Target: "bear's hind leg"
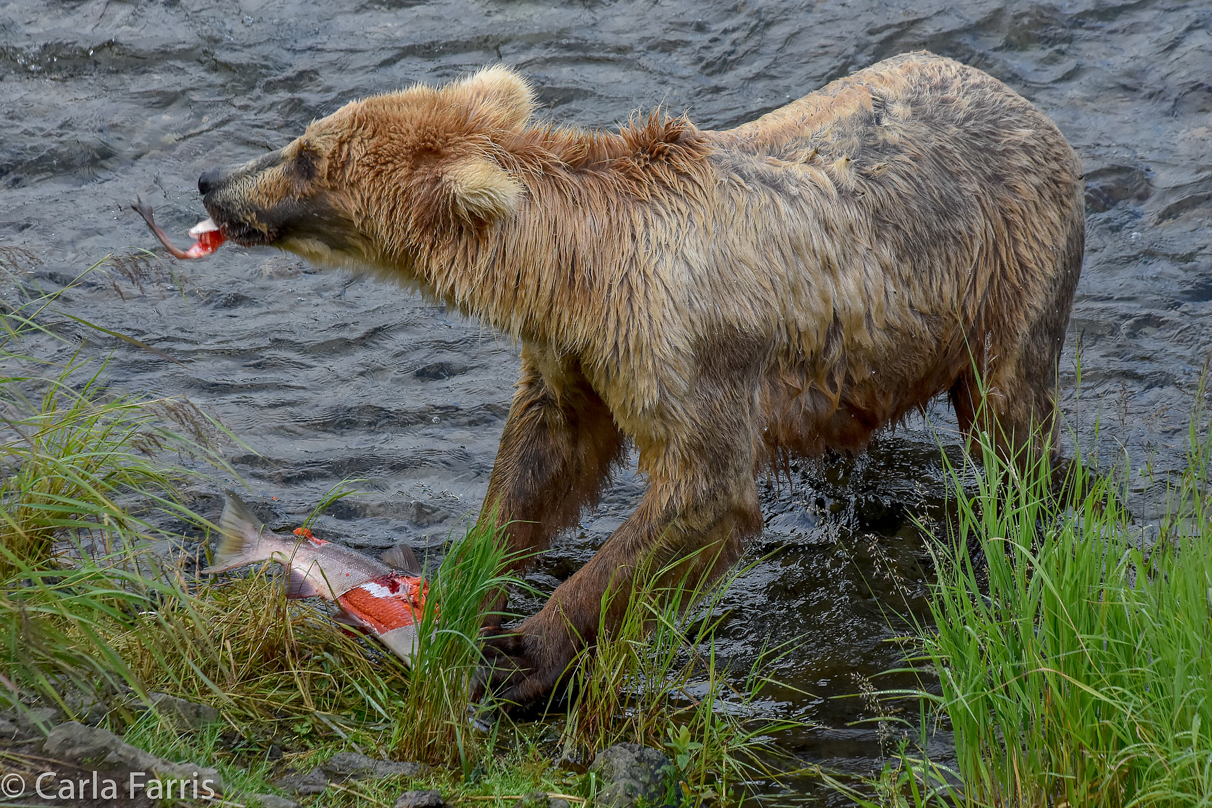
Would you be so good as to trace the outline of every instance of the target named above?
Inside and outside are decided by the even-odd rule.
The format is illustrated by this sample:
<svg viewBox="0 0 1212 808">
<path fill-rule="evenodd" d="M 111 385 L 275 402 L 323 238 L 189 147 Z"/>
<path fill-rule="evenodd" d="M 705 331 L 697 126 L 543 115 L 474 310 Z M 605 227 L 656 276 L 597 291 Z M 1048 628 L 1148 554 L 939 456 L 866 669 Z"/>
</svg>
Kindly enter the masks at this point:
<svg viewBox="0 0 1212 808">
<path fill-rule="evenodd" d="M 1040 446 L 1045 435 L 1050 437 L 1053 429 L 1054 409 L 1051 395 L 1037 397 L 1034 391 L 1018 379 L 1003 373 L 995 372 L 982 376 L 970 371 L 963 374 L 950 390 L 949 394 L 961 432 L 970 444 L 980 431 L 988 434 L 1002 459 L 1018 463 L 1030 446 Z"/>
<path fill-rule="evenodd" d="M 1037 251 L 1050 257 L 1043 266 L 1025 258 L 1012 270 L 998 273 L 1007 277 L 1025 276 L 1039 278 L 1043 285 L 1037 288 L 1038 305 L 1019 310 L 1027 321 L 1021 331 L 1016 316 L 1006 315 L 1000 329 L 994 330 L 1005 340 L 999 344 L 986 341 L 982 350 L 976 342 L 972 347 L 978 354 L 950 391 L 958 421 L 970 443 L 976 429 L 990 434 L 1001 457 L 1022 470 L 1048 455 L 1055 477 L 1066 465 L 1058 454 L 1056 393 L 1058 366 L 1084 254 L 1084 206 L 1080 191 L 1070 201 L 1072 209 L 1053 232 L 1062 234 L 1054 249 Z M 1031 243 L 1031 239 L 1023 235 L 1014 243 Z M 1020 294 L 1003 290 L 1002 295 L 1008 298 Z"/>
<path fill-rule="evenodd" d="M 981 378 L 973 371 L 966 372 L 950 390 L 950 396 L 959 425 L 971 451 L 976 449 L 974 441 L 979 431 L 989 435 L 1000 458 L 1022 470 L 1039 457 L 1041 451 L 1054 452 L 1055 404 L 1051 388 L 1044 389 L 1021 378 L 1019 374 L 1002 372 L 998 369 Z"/>
</svg>

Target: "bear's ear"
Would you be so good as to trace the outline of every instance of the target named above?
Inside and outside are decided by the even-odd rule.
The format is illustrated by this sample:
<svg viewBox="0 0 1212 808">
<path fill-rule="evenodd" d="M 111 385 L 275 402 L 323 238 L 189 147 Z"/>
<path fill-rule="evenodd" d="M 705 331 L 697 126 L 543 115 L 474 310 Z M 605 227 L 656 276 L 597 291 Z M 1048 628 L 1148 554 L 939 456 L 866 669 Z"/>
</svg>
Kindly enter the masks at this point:
<svg viewBox="0 0 1212 808">
<path fill-rule="evenodd" d="M 494 128 L 516 131 L 521 130 L 529 120 L 536 106 L 534 92 L 528 83 L 515 72 L 505 66 L 493 66 L 481 70 L 469 77 L 451 85 L 448 89 L 458 102 Z"/>
<path fill-rule="evenodd" d="M 469 223 L 490 222 L 514 212 L 523 187 L 495 162 L 485 156 L 473 156 L 457 160 L 443 171 L 443 178 L 452 198 L 452 208 L 456 214 Z"/>
</svg>

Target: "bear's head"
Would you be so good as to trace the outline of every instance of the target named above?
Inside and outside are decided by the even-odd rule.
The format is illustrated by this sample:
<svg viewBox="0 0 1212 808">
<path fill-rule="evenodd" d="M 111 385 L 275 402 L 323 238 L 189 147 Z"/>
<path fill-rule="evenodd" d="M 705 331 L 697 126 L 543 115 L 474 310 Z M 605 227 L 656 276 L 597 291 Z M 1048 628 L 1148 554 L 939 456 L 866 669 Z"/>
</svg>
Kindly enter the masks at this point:
<svg viewBox="0 0 1212 808">
<path fill-rule="evenodd" d="M 247 246 L 273 245 L 327 265 L 360 265 L 407 270 L 438 234 L 456 229 L 482 228 L 514 213 L 523 192 L 505 145 L 524 130 L 535 108 L 534 94 L 524 80 L 504 67 L 493 67 L 441 88 L 419 86 L 350 103 L 333 114 L 309 125 L 303 135 L 285 147 L 239 167 L 208 169 L 198 180 L 207 211 L 229 240 Z"/>
</svg>

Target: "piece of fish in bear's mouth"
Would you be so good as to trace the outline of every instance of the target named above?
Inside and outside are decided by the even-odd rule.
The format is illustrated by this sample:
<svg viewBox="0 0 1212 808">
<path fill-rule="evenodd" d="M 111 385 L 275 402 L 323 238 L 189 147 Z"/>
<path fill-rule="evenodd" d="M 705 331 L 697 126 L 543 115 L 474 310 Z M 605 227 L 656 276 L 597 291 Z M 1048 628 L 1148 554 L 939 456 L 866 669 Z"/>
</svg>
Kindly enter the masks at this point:
<svg viewBox="0 0 1212 808">
<path fill-rule="evenodd" d="M 212 218 L 207 218 L 196 225 L 188 231 L 189 235 L 195 239 L 195 243 L 186 252 L 190 258 L 202 257 L 212 253 L 225 243 L 226 237 L 222 229 L 216 224 Z"/>
<path fill-rule="evenodd" d="M 189 234 L 197 240 L 186 251 L 176 247 L 166 233 L 155 222 L 152 208 L 138 196 L 131 207 L 139 214 L 156 237 L 172 256 L 180 260 L 196 259 L 209 255 L 219 248 L 227 239 L 223 229 L 209 218 L 192 227 Z"/>
</svg>

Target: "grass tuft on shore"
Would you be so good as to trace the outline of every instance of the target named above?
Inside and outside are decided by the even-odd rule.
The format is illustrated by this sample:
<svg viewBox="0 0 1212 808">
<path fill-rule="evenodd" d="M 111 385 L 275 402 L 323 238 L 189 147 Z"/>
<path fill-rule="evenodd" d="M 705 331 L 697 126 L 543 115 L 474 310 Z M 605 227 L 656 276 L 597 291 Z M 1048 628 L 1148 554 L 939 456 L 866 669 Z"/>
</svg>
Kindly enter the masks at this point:
<svg viewBox="0 0 1212 808">
<path fill-rule="evenodd" d="M 503 587 L 520 585 L 518 579 L 506 573 L 506 542 L 499 539 L 500 528 L 483 521 L 470 528 L 465 538 L 450 548 L 433 578 L 430 591 L 431 608 L 427 606 L 420 623 L 418 647 L 409 676 L 409 686 L 400 705 L 400 716 L 387 745 L 398 755 L 458 766 L 468 775 L 480 758 L 486 738 L 472 727 L 469 705 L 475 672 L 484 660 L 479 639 L 486 612 Z"/>
<path fill-rule="evenodd" d="M 0 450 L 0 576 L 12 575 L 20 565 L 46 558 L 57 540 L 60 551 L 76 557 L 109 558 L 132 547 L 180 539 L 180 528 L 208 524 L 183 504 L 176 488 L 192 475 L 184 466 L 164 463 L 169 455 L 230 472 L 218 448 L 224 429 L 185 399 L 177 398 L 144 398 L 110 393 L 104 386 L 105 363 L 80 358 L 78 351 L 61 364 L 18 356 L 10 343 L 34 327 L 12 313 L 4 315 L 7 338 L 0 341 L 0 420 L 5 428 Z M 161 526 L 166 520 L 178 524 L 176 532 Z"/>
<path fill-rule="evenodd" d="M 27 352 L 25 343 L 32 337 L 52 337 L 60 353 L 64 347 L 47 310 L 60 293 L 32 297 L 0 314 L 0 421 L 5 426 L 0 444 L 0 628 L 0 702 L 39 699 L 65 707 L 64 692 L 70 689 L 90 702 L 103 692 L 127 689 L 146 696 L 142 683 L 109 641 L 113 631 L 176 593 L 169 569 L 147 549 L 179 546 L 183 529 L 204 527 L 209 523 L 184 505 L 178 486 L 193 475 L 185 462 L 230 471 L 218 449 L 224 429 L 183 398 L 142 398 L 115 394 L 105 386 L 105 363 L 83 358 L 79 346 L 68 350 L 65 359 L 53 360 Z"/>
</svg>

